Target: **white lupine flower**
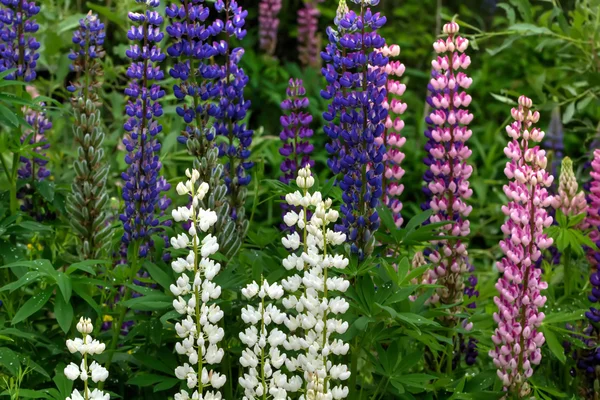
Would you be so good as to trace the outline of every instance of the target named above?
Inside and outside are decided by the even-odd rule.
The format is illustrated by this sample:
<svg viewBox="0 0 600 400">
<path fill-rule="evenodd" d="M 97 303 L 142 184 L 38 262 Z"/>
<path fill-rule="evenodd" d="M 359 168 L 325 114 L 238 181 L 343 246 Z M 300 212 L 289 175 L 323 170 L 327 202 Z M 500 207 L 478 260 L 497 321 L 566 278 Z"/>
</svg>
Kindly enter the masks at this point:
<svg viewBox="0 0 600 400">
<path fill-rule="evenodd" d="M 333 231 L 333 226 L 339 217 L 339 211 L 332 209 L 332 199 L 324 199 L 319 191 L 310 194 L 308 189 L 315 184 L 308 166 L 298 171 L 296 182 L 301 190 L 285 196 L 286 201 L 292 208 L 284 217 L 284 222 L 294 231 L 282 239 L 282 244 L 292 253 L 281 262 L 286 270 L 295 272 L 294 275 L 282 280 L 282 287 L 286 293 L 282 300 L 282 306 L 291 311 L 283 322 L 289 334 L 273 330 L 268 342 L 278 344 L 284 338 L 281 347 L 298 354 L 281 360 L 280 353 L 270 352 L 270 358 L 273 365 L 285 365 L 289 372 L 299 371 L 303 377 L 293 376 L 283 385 L 290 393 L 306 386 L 306 392 L 300 399 L 342 399 L 348 395 L 348 388 L 344 386 L 335 386 L 336 382 L 347 380 L 350 374 L 346 365 L 333 364 L 331 358 L 348 353 L 349 346 L 333 336 L 345 333 L 348 328 L 348 323 L 337 318 L 348 310 L 349 304 L 340 294 L 348 290 L 349 282 L 341 276 L 336 276 L 331 269 L 345 269 L 350 261 L 345 257 L 332 251 L 333 247 L 343 244 L 346 240 L 346 234 Z M 311 215 L 310 219 L 305 222 L 304 215 Z M 282 395 L 278 392 L 273 391 L 273 397 Z"/>
<path fill-rule="evenodd" d="M 90 384 L 86 381 L 91 378 L 94 383 L 103 382 L 108 378 L 108 370 L 100 365 L 95 360 L 88 364 L 88 355 L 101 354 L 105 349 L 105 345 L 94 339 L 90 335 L 93 331 L 93 326 L 90 319 L 81 317 L 76 326 L 77 331 L 82 334 L 82 338 L 68 339 L 66 342 L 67 347 L 71 353 L 79 352 L 82 356 L 80 367 L 72 362 L 64 368 L 64 374 L 69 380 L 76 381 L 78 378 L 85 382 L 85 388 Z M 92 391 L 88 388 L 86 393 L 80 393 L 76 388 L 66 400 L 110 400 L 110 395 L 97 389 Z"/>
<path fill-rule="evenodd" d="M 173 308 L 186 318 L 175 324 L 176 335 L 182 340 L 175 345 L 175 349 L 178 354 L 187 357 L 187 362 L 175 369 L 175 375 L 180 379 L 185 381 L 190 392 L 183 390 L 175 395 L 175 400 L 219 400 L 223 398 L 218 390 L 226 383 L 226 376 L 213 371 L 210 366 L 220 363 L 224 355 L 224 350 L 218 346 L 224 336 L 224 330 L 217 325 L 223 317 L 223 312 L 218 305 L 210 304 L 221 296 L 221 289 L 213 280 L 221 269 L 221 265 L 210 258 L 220 250 L 217 238 L 208 232 L 217 223 L 217 215 L 213 210 L 200 208 L 202 201 L 209 191 L 209 184 L 199 181 L 200 175 L 197 170 L 186 170 L 188 181 L 177 185 L 178 194 L 192 197 L 191 206 L 181 207 L 172 213 L 176 222 L 189 222 L 190 226 L 186 234 L 182 233 L 171 239 L 171 243 L 174 249 L 188 249 L 187 258 L 177 258 L 171 263 L 173 271 L 179 275 L 175 284 L 170 286 L 170 290 L 177 298 L 173 300 Z"/>
</svg>

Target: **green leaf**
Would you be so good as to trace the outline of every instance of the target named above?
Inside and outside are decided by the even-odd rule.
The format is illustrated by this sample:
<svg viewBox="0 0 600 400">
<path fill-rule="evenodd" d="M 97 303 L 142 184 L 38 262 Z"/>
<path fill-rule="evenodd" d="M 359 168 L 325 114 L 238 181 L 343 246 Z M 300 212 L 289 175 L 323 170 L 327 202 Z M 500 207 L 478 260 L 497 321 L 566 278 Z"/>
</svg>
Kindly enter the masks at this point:
<svg viewBox="0 0 600 400">
<path fill-rule="evenodd" d="M 32 283 L 37 282 L 37 278 L 41 276 L 41 273 L 37 271 L 29 271 L 16 281 L 8 284 L 1 288 L 0 287 L 0 291 L 4 291 L 8 290 L 12 292 L 24 286 L 28 285 Z"/>
<path fill-rule="evenodd" d="M 77 270 L 83 271 L 95 276 L 96 272 L 93 267 L 98 265 L 102 265 L 110 263 L 108 260 L 87 260 L 71 264 L 66 270 L 65 274 L 70 275 Z"/>
<path fill-rule="evenodd" d="M 575 111 L 575 104 L 576 103 L 572 102 L 566 108 L 562 118 L 564 124 L 568 124 L 572 119 L 574 115 Z"/>
<path fill-rule="evenodd" d="M 56 280 L 58 286 L 66 302 L 69 302 L 72 294 L 72 284 L 70 276 L 69 276 L 62 272 L 58 271 L 57 273 Z"/>
<path fill-rule="evenodd" d="M 47 179 L 43 179 L 45 180 L 35 182 L 35 186 L 37 190 L 46 201 L 51 203 L 54 199 L 55 191 L 55 183 Z"/>
<path fill-rule="evenodd" d="M 513 25 L 508 28 L 509 31 L 513 31 L 521 33 L 542 34 L 547 34 L 551 35 L 553 32 L 548 28 L 526 23 L 518 23 Z"/>
<path fill-rule="evenodd" d="M 15 128 L 19 126 L 19 121 L 15 113 L 4 105 L 0 104 L 0 120 L 10 127 Z"/>
<path fill-rule="evenodd" d="M 127 384 L 143 387 L 154 385 L 159 383 L 166 379 L 171 379 L 163 375 L 153 374 L 146 374 L 142 373 L 138 374 L 127 381 Z"/>
<path fill-rule="evenodd" d="M 57 32 L 59 35 L 65 32 L 78 27 L 79 25 L 79 20 L 84 18 L 87 16 L 84 14 L 74 14 L 65 18 L 60 22 L 56 28 Z"/>
<path fill-rule="evenodd" d="M 506 96 L 500 95 L 494 93 L 490 93 L 490 95 L 500 102 L 506 104 L 513 105 L 517 104 L 515 100 L 511 98 Z"/>
<path fill-rule="evenodd" d="M 8 370 L 13 376 L 17 376 L 19 369 L 20 364 L 19 357 L 15 352 L 10 349 L 6 347 L 0 347 L 0 366 L 4 366 L 6 370 Z"/>
<path fill-rule="evenodd" d="M 178 383 L 181 381 L 177 378 L 163 378 L 163 380 L 154 386 L 153 391 L 153 392 L 157 392 L 166 390 L 170 389 Z"/>
<path fill-rule="evenodd" d="M 164 288 L 168 290 L 170 286 L 174 280 L 165 271 L 155 264 L 150 262 L 144 262 L 144 266 L 149 273 L 153 279 L 155 281 Z"/>
<path fill-rule="evenodd" d="M 72 324 L 74 314 L 72 305 L 64 300 L 63 296 L 56 296 L 55 300 L 55 304 L 54 311 L 57 321 L 60 327 L 63 331 L 65 333 L 69 332 Z"/>
<path fill-rule="evenodd" d="M 163 294 L 158 295 L 152 295 L 142 296 L 128 300 L 122 303 L 123 305 L 134 310 L 145 311 L 162 311 L 172 307 L 172 298 Z"/>
<path fill-rule="evenodd" d="M 542 325 L 541 330 L 544 334 L 545 339 L 548 346 L 554 355 L 561 363 L 565 364 L 566 360 L 566 356 L 565 353 L 564 348 L 559 341 L 554 333 L 550 329 L 546 329 L 546 327 Z"/>
<path fill-rule="evenodd" d="M 563 326 L 565 322 L 572 322 L 583 319 L 585 316 L 586 309 L 581 309 L 576 311 L 570 311 L 556 312 L 548 313 L 544 319 L 542 325 L 547 325 L 555 323 L 561 323 Z"/>
<path fill-rule="evenodd" d="M 29 317 L 38 311 L 47 303 L 51 296 L 55 288 L 54 286 L 47 288 L 43 291 L 34 295 L 20 308 L 11 321 L 12 325 L 15 325 Z"/>
</svg>

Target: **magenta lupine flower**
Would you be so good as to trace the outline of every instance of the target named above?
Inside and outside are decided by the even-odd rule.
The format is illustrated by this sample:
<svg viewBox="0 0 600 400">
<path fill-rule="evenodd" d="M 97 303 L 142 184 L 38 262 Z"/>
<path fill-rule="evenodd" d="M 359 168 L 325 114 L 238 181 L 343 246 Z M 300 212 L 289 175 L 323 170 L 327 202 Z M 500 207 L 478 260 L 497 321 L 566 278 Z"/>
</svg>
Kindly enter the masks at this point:
<svg viewBox="0 0 600 400">
<path fill-rule="evenodd" d="M 590 239 L 596 244 L 600 244 L 600 149 L 595 149 L 593 155 L 593 160 L 591 163 L 591 172 L 590 170 L 591 181 L 589 184 L 589 192 L 587 197 L 588 211 L 586 219 L 586 228 L 592 228 L 590 235 Z M 589 248 L 588 253 L 588 258 L 592 266 L 596 268 L 600 265 L 600 252 Z"/>
<path fill-rule="evenodd" d="M 502 275 L 495 286 L 500 294 L 493 299 L 499 310 L 493 315 L 498 327 L 492 337 L 495 347 L 489 353 L 498 369 L 498 374 L 506 391 L 521 398 L 529 394 L 530 390 L 527 380 L 533 373 L 533 365 L 539 364 L 542 358 L 541 348 L 545 340 L 543 333 L 538 329 L 545 316 L 541 310 L 547 299 L 540 292 L 549 286 L 541 278 L 542 270 L 535 267 L 536 262 L 542 255 L 542 251 L 551 246 L 553 241 L 544 234 L 543 230 L 551 225 L 553 219 L 544 208 L 551 205 L 553 199 L 548 193 L 546 188 L 552 184 L 554 178 L 545 169 L 547 165 L 546 152 L 537 145 L 544 137 L 544 132 L 533 125 L 539 121 L 540 113 L 531 111 L 532 100 L 522 95 L 518 100 L 519 108 L 513 108 L 511 114 L 515 121 L 505 128 L 511 140 L 503 151 L 509 158 L 504 171 L 510 182 L 503 188 L 509 202 L 501 209 L 508 218 L 501 228 L 506 238 L 499 243 L 505 257 L 496 264 Z"/>
<path fill-rule="evenodd" d="M 383 162 L 385 167 L 383 183 L 384 202 L 392 212 L 397 227 L 401 227 L 403 220 L 401 215 L 402 203 L 399 198 L 405 187 L 400 182 L 405 172 L 401 165 L 406 155 L 400 150 L 407 140 L 400 134 L 405 125 L 400 116 L 406 111 L 407 105 L 395 96 L 402 96 L 407 87 L 398 80 L 404 73 L 405 67 L 400 61 L 391 59 L 398 57 L 400 53 L 400 48 L 397 44 L 384 47 L 380 50 L 384 57 L 388 57 L 389 61 L 385 68 L 387 75 L 387 96 L 382 105 L 388 109 L 388 116 L 386 120 L 384 134 L 375 140 L 386 148 Z"/>
<path fill-rule="evenodd" d="M 304 0 L 303 5 L 298 11 L 297 17 L 298 31 L 298 49 L 299 59 L 302 65 L 316 68 L 320 66 L 321 36 L 318 27 L 318 18 L 321 15 L 316 5 L 324 0 Z"/>
<path fill-rule="evenodd" d="M 280 22 L 278 15 L 281 10 L 282 4 L 281 0 L 261 0 L 259 7 L 259 36 L 260 48 L 268 54 L 274 55 L 277 43 L 277 35 Z"/>
<path fill-rule="evenodd" d="M 444 24 L 443 31 L 447 38 L 437 40 L 432 46 L 438 55 L 432 62 L 432 76 L 429 87 L 431 92 L 428 101 L 433 110 L 426 119 L 429 127 L 425 134 L 429 140 L 426 146 L 429 155 L 424 162 L 430 167 L 423 178 L 427 184 L 424 190 L 429 199 L 423 208 L 434 210 L 429 222 L 454 221 L 454 224 L 443 226 L 439 235 L 449 235 L 461 238 L 468 236 L 470 232 L 468 217 L 473 208 L 465 203 L 472 195 L 468 180 L 474 168 L 466 162 L 472 153 L 466 144 L 472 133 L 468 126 L 474 117 L 467 109 L 471 101 L 471 96 L 464 91 L 471 86 L 472 79 L 463 72 L 470 64 L 470 57 L 464 53 L 468 49 L 469 41 L 458 35 L 459 27 L 455 22 Z M 437 246 L 429 251 L 429 259 L 433 265 L 427 276 L 430 283 L 438 283 L 444 286 L 430 299 L 430 303 L 454 304 L 462 300 L 464 287 L 464 275 L 469 270 L 467 247 L 462 239 L 436 241 Z"/>
</svg>

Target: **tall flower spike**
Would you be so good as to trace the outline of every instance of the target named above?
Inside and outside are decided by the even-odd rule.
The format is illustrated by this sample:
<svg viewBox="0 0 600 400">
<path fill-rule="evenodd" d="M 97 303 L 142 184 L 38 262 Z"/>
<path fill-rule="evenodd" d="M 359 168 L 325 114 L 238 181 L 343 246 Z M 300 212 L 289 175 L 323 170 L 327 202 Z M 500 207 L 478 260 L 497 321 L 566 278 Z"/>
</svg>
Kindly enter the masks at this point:
<svg viewBox="0 0 600 400">
<path fill-rule="evenodd" d="M 303 5 L 298 11 L 297 19 L 298 27 L 298 53 L 300 62 L 302 65 L 315 68 L 320 66 L 320 59 L 319 54 L 321 50 L 321 34 L 319 33 L 318 22 L 320 14 L 317 5 L 324 0 L 304 0 Z"/>
<path fill-rule="evenodd" d="M 559 182 L 558 194 L 554 196 L 552 205 L 556 210 L 560 209 L 565 216 L 575 216 L 587 212 L 587 204 L 584 191 L 578 192 L 578 184 L 573 169 L 573 163 L 569 157 L 565 157 L 562 161 Z"/>
<path fill-rule="evenodd" d="M 221 252 L 227 257 L 232 257 L 241 246 L 241 236 L 231 233 L 236 231 L 235 221 L 230 220 L 230 206 L 226 199 L 227 191 L 223 178 L 224 166 L 220 164 L 218 158 L 219 150 L 215 144 L 215 128 L 209 120 L 208 110 L 211 92 L 219 89 L 211 82 L 205 83 L 201 76 L 201 71 L 206 70 L 211 58 L 219 54 L 216 48 L 208 44 L 210 38 L 221 33 L 221 25 L 206 23 L 211 11 L 202 0 L 171 3 L 166 10 L 170 23 L 166 30 L 172 40 L 167 52 L 169 56 L 173 58 L 174 64 L 169 73 L 176 81 L 173 87 L 175 96 L 179 102 L 176 112 L 183 119 L 185 127 L 178 138 L 179 142 L 186 145 L 188 152 L 194 159 L 193 167 L 200 172 L 200 180 L 209 183 L 210 191 L 203 201 L 203 207 L 215 210 L 219 218 L 212 231 L 216 235 L 221 247 Z"/>
<path fill-rule="evenodd" d="M 466 91 L 473 81 L 463 72 L 470 64 L 470 58 L 466 53 L 469 41 L 458 35 L 459 27 L 455 22 L 444 24 L 443 32 L 446 37 L 439 39 L 432 45 L 438 56 L 432 62 L 432 77 L 429 85 L 430 93 L 427 100 L 432 109 L 426 120 L 428 127 L 424 135 L 428 138 L 426 149 L 429 154 L 425 162 L 429 168 L 424 177 L 426 184 L 424 191 L 429 200 L 423 207 L 434 211 L 429 221 L 433 223 L 453 220 L 454 224 L 444 225 L 440 230 L 440 235 L 451 235 L 460 239 L 436 241 L 436 248 L 427 251 L 432 267 L 428 275 L 429 283 L 436 283 L 442 285 L 431 299 L 431 303 L 454 304 L 463 300 L 464 276 L 468 269 L 468 255 L 466 243 L 461 239 L 469 235 L 470 229 L 468 217 L 473 208 L 465 203 L 472 195 L 468 180 L 474 168 L 467 163 L 472 151 L 465 145 L 472 133 L 468 126 L 474 116 L 467 110 L 472 98 Z"/>
<path fill-rule="evenodd" d="M 593 159 L 591 163 L 591 169 L 590 173 L 591 179 L 589 183 L 589 192 L 587 197 L 588 213 L 585 222 L 585 228 L 591 228 L 590 238 L 600 249 L 600 148 L 593 151 Z M 595 251 L 592 249 L 588 249 L 588 258 L 592 267 L 598 270 L 598 266 L 600 263 L 600 251 Z M 597 299 L 600 299 L 600 293 L 598 293 Z M 600 276 L 598 276 L 598 281 L 600 284 Z M 598 316 L 600 320 L 600 312 Z"/>
<path fill-rule="evenodd" d="M 224 20 L 216 19 L 211 26 L 213 32 L 215 36 L 221 35 L 224 39 L 214 42 L 213 48 L 216 53 L 215 63 L 201 66 L 201 74 L 205 82 L 205 89 L 208 97 L 213 101 L 208 110 L 208 114 L 215 119 L 214 127 L 218 142 L 219 155 L 224 161 L 224 179 L 227 186 L 227 200 L 230 206 L 229 217 L 235 221 L 236 231 L 230 234 L 243 239 L 248 231 L 248 222 L 245 215 L 245 203 L 247 195 L 247 186 L 250 182 L 251 178 L 247 171 L 254 165 L 249 160 L 253 131 L 248 129 L 243 121 L 246 117 L 251 102 L 244 99 L 244 89 L 248 82 L 248 78 L 244 71 L 239 65 L 244 52 L 243 48 L 232 48 L 233 42 L 244 38 L 247 32 L 244 28 L 245 20 L 247 13 L 235 0 L 216 0 L 214 6 L 217 13 L 223 16 Z"/>
<path fill-rule="evenodd" d="M 45 133 L 53 127 L 44 110 L 26 110 L 25 121 L 31 126 L 31 129 L 26 130 L 21 137 L 21 143 L 27 143 L 32 146 L 31 152 L 40 156 L 38 157 L 33 156 L 31 159 L 23 155 L 20 156 L 20 166 L 17 172 L 19 178 L 24 184 L 18 192 L 18 196 L 22 201 L 21 210 L 26 212 L 39 221 L 55 217 L 48 209 L 44 199 L 36 195 L 35 184 L 50 178 L 51 173 L 47 166 L 48 162 L 45 151 L 50 147 Z M 45 103 L 39 103 L 43 109 Z"/>
<path fill-rule="evenodd" d="M 343 254 L 336 254 L 333 248 L 344 243 L 347 235 L 333 230 L 330 226 L 338 220 L 339 214 L 332 206 L 332 199 L 323 200 L 320 192 L 309 193 L 315 182 L 308 165 L 299 170 L 296 182 L 300 190 L 286 195 L 286 201 L 290 207 L 300 208 L 299 212 L 291 210 L 283 217 L 287 227 L 296 227 L 282 239 L 282 244 L 292 252 L 283 262 L 284 269 L 295 273 L 281 282 L 287 294 L 282 303 L 286 310 L 297 310 L 289 314 L 285 324 L 289 331 L 288 339 L 282 344 L 286 350 L 295 352 L 296 356 L 289 356 L 285 362 L 288 371 L 300 371 L 303 375 L 306 391 L 299 399 L 342 399 L 348 396 L 349 388 L 342 383 L 351 375 L 346 365 L 334 363 L 336 358 L 347 354 L 350 346 L 339 339 L 333 337 L 337 334 L 344 334 L 348 328 L 348 322 L 340 319 L 350 306 L 342 294 L 349 288 L 349 281 L 342 276 L 330 276 L 330 269 L 345 269 L 350 261 Z M 303 384 L 293 377 L 290 383 L 296 390 Z M 336 297 L 331 293 L 340 293 Z M 313 214 L 308 220 L 309 213 Z"/>
<path fill-rule="evenodd" d="M 276 399 L 288 399 L 287 391 L 297 391 L 299 387 L 297 377 L 288 379 L 287 375 L 279 370 L 284 364 L 286 360 L 286 354 L 281 352 L 281 348 L 287 337 L 284 332 L 279 329 L 287 319 L 286 313 L 281 311 L 275 303 L 284 295 L 283 287 L 278 283 L 269 284 L 264 278 L 260 286 L 255 281 L 242 290 L 242 294 L 248 301 L 258 297 L 259 304 L 255 306 L 250 304 L 242 309 L 242 320 L 249 325 L 239 336 L 242 343 L 246 346 L 239 360 L 241 366 L 245 368 L 244 373 L 239 379 L 239 383 L 244 389 L 244 398 L 249 400 L 262 399 L 269 395 Z"/>
<path fill-rule="evenodd" d="M 71 68 L 77 75 L 78 79 L 66 88 L 74 94 L 71 100 L 75 115 L 73 129 L 75 141 L 78 145 L 78 159 L 74 162 L 75 178 L 72 184 L 72 191 L 67 200 L 67 209 L 70 215 L 71 225 L 76 232 L 79 240 L 78 253 L 84 259 L 102 259 L 106 256 L 111 244 L 112 230 L 109 223 L 107 183 L 109 168 L 102 146 L 105 136 L 102 127 L 100 109 L 101 104 L 98 92 L 103 74 L 100 58 L 105 54 L 102 46 L 105 38 L 104 25 L 95 14 L 90 13 L 79 21 L 79 27 L 73 35 L 74 49 L 69 57 L 73 62 Z"/>
<path fill-rule="evenodd" d="M 327 30 L 329 43 L 321 54 L 326 66 L 321 70 L 327 82 L 327 88 L 321 91 L 321 96 L 330 103 L 323 115 L 326 122 L 324 130 L 331 140 L 326 146 L 329 155 L 328 165 L 334 175 L 338 176 L 344 204 L 341 208 L 342 222 L 335 228 L 346 234 L 352 250 L 361 260 L 371 253 L 375 245 L 374 234 L 380 223 L 376 208 L 382 195 L 383 158 L 385 150 L 376 140 L 383 135 L 388 111 L 383 105 L 386 94 L 385 88 L 387 77 L 385 70 L 388 60 L 379 50 L 386 42 L 377 32 L 386 22 L 386 18 L 364 6 L 371 3 L 358 1 L 362 5 L 359 16 L 353 11 L 348 11 L 345 2 L 341 2 L 336 19 L 337 30 L 331 26 Z"/>
<path fill-rule="evenodd" d="M 541 256 L 541 252 L 552 245 L 552 239 L 547 237 L 542 231 L 553 223 L 545 208 L 551 205 L 552 198 L 545 189 L 552 184 L 553 178 L 545 169 L 547 165 L 546 152 L 537 145 L 544 137 L 544 132 L 533 125 L 541 118 L 537 111 L 532 112 L 532 100 L 522 95 L 518 102 L 518 108 L 513 108 L 511 114 L 515 121 L 505 128 L 511 140 L 503 151 L 509 159 L 504 171 L 510 182 L 503 188 L 509 202 L 501 209 L 508 218 L 501 228 L 506 238 L 499 243 L 505 257 L 496 264 L 502 275 L 495 286 L 500 294 L 493 299 L 499 310 L 493 315 L 498 327 L 492 337 L 495 347 L 489 353 L 498 369 L 498 374 L 506 390 L 512 395 L 524 398 L 528 396 L 531 390 L 527 381 L 533 374 L 533 365 L 539 364 L 542 356 L 541 347 L 545 340 L 543 333 L 538 330 L 545 316 L 542 310 L 547 298 L 540 293 L 549 286 L 541 280 L 542 269 L 535 267 L 535 263 Z"/>
<path fill-rule="evenodd" d="M 398 58 L 401 48 L 397 45 L 385 46 L 380 50 L 382 54 L 390 59 L 385 68 L 388 77 L 387 82 L 387 96 L 383 104 L 388 110 L 388 116 L 385 122 L 385 129 L 383 135 L 377 138 L 377 142 L 385 147 L 386 151 L 383 162 L 385 167 L 383 183 L 384 202 L 392 212 L 397 227 L 401 227 L 403 220 L 401 215 L 402 203 L 399 198 L 404 190 L 404 185 L 400 183 L 405 172 L 401 165 L 405 155 L 401 150 L 407 139 L 400 134 L 405 125 L 400 116 L 406 111 L 407 104 L 402 102 L 397 96 L 402 96 L 407 87 L 398 80 L 404 73 L 405 67 L 399 60 L 392 61 L 391 58 Z"/>
<path fill-rule="evenodd" d="M 16 71 L 8 75 L 5 79 L 13 80 L 18 79 L 28 82 L 36 78 L 36 73 L 35 68 L 40 55 L 37 52 L 40 46 L 34 35 L 38 31 L 39 26 L 34 18 L 39 12 L 40 8 L 35 1 L 25 0 L 0 0 L 0 72 L 15 68 Z"/>
<path fill-rule="evenodd" d="M 164 74 L 159 65 L 165 57 L 158 45 L 165 35 L 159 31 L 164 18 L 152 9 L 159 5 L 159 0 L 135 0 L 146 5 L 146 13 L 137 13 L 129 12 L 128 17 L 134 24 L 127 33 L 128 39 L 134 42 L 125 53 L 133 61 L 127 70 L 127 77 L 132 79 L 124 92 L 129 98 L 125 111 L 128 118 L 124 126 L 127 134 L 123 141 L 128 154 L 124 157 L 129 169 L 121 175 L 124 181 L 123 196 L 126 208 L 120 218 L 124 226 L 123 243 L 127 245 L 133 242 L 139 243 L 139 256 L 145 257 L 153 245 L 151 235 L 158 230 L 159 222 L 156 213 L 157 209 L 164 213 L 171 201 L 165 196 L 160 199 L 160 193 L 168 191 L 170 186 L 160 174 L 161 164 L 158 154 L 161 146 L 156 137 L 163 130 L 157 119 L 164 113 L 159 101 L 166 94 L 157 82 L 164 78 Z"/>
<path fill-rule="evenodd" d="M 179 257 L 171 264 L 174 272 L 179 275 L 175 284 L 170 286 L 170 290 L 176 298 L 173 302 L 174 309 L 185 318 L 174 327 L 180 340 L 175 347 L 176 352 L 187 357 L 188 361 L 175 369 L 175 375 L 180 379 L 185 380 L 188 388 L 192 393 L 183 390 L 175 396 L 175 400 L 198 399 L 221 399 L 221 395 L 218 391 L 225 383 L 227 377 L 212 370 L 209 366 L 221 363 L 225 351 L 217 346 L 224 336 L 224 330 L 217 325 L 223 317 L 223 311 L 213 302 L 220 297 L 221 289 L 213 280 L 220 270 L 221 265 L 210 258 L 219 251 L 219 245 L 215 236 L 206 233 L 217 223 L 217 214 L 209 209 L 204 209 L 200 205 L 209 190 L 208 183 L 198 181 L 200 173 L 196 170 L 186 170 L 188 181 L 177 184 L 177 194 L 191 199 L 191 205 L 174 209 L 172 214 L 174 221 L 189 224 L 188 231 L 171 238 L 171 244 L 174 250 L 182 249 L 186 251 L 185 257 Z"/>
<path fill-rule="evenodd" d="M 84 388 L 82 392 L 76 389 L 72 393 L 66 400 L 81 400 L 85 399 L 104 400 L 110 400 L 110 395 L 98 389 L 91 390 L 89 380 L 91 379 L 94 383 L 105 382 L 109 374 L 108 370 L 100 365 L 95 360 L 90 363 L 89 356 L 98 355 L 102 354 L 105 349 L 105 345 L 97 340 L 92 338 L 89 334 L 94 330 L 90 319 L 81 317 L 76 327 L 82 338 L 68 339 L 66 343 L 68 350 L 73 354 L 77 352 L 81 353 L 82 359 L 80 365 L 71 362 L 64 370 L 64 374 L 70 380 L 75 381 L 79 378 L 84 382 Z"/>
<path fill-rule="evenodd" d="M 259 14 L 258 18 L 259 22 L 259 41 L 261 50 L 265 51 L 269 55 L 273 55 L 276 49 L 278 29 L 280 22 L 278 15 L 282 7 L 282 0 L 261 0 L 259 6 L 258 12 Z"/>
</svg>

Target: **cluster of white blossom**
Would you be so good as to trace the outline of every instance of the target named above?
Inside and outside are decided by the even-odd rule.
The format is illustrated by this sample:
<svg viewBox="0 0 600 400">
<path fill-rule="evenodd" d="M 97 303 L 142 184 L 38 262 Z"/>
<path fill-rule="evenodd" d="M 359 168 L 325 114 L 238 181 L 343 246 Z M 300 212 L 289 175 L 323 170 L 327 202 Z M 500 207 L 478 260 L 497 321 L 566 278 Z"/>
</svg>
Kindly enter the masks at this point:
<svg viewBox="0 0 600 400">
<path fill-rule="evenodd" d="M 191 394 L 184 390 L 175 395 L 175 400 L 199 399 L 206 400 L 219 400 L 223 397 L 218 390 L 226 383 L 226 377 L 207 367 L 220 363 L 224 354 L 223 349 L 217 346 L 223 338 L 225 330 L 217 325 L 223 317 L 223 312 L 218 305 L 211 302 L 220 297 L 221 288 L 212 281 L 222 267 L 209 257 L 219 251 L 219 245 L 215 236 L 206 233 L 217 221 L 217 214 L 213 211 L 199 206 L 209 190 L 208 183 L 199 182 L 199 172 L 195 170 L 186 170 L 186 175 L 189 179 L 185 183 L 181 182 L 176 186 L 177 194 L 191 198 L 190 205 L 173 210 L 172 215 L 175 221 L 189 224 L 188 231 L 170 239 L 174 249 L 187 249 L 189 254 L 184 258 L 180 257 L 172 262 L 172 268 L 179 276 L 175 284 L 169 288 L 176 298 L 173 302 L 175 310 L 186 317 L 175 325 L 176 333 L 182 340 L 175 345 L 176 353 L 188 356 L 188 361 L 175 369 L 175 375 L 180 379 L 185 380 L 188 388 L 193 391 Z M 204 238 L 199 237 L 200 232 L 204 233 Z"/>
<path fill-rule="evenodd" d="M 284 363 L 290 372 L 300 371 L 303 375 L 305 386 L 305 392 L 300 398 L 304 400 L 323 399 L 342 399 L 348 396 L 348 387 L 341 384 L 335 385 L 335 381 L 346 381 L 351 374 L 346 365 L 336 364 L 331 360 L 332 356 L 341 356 L 347 354 L 349 345 L 331 335 L 345 333 L 348 328 L 348 323 L 338 318 L 350 308 L 348 302 L 341 296 L 332 297 L 332 293 L 344 293 L 349 286 L 349 281 L 340 276 L 329 276 L 330 268 L 343 269 L 348 265 L 348 258 L 330 251 L 332 247 L 343 244 L 346 239 L 345 234 L 337 232 L 328 227 L 338 221 L 339 213 L 331 207 L 332 203 L 331 199 L 323 200 L 320 192 L 309 193 L 309 189 L 315 184 L 309 166 L 299 170 L 296 182 L 300 190 L 286 195 L 285 201 L 299 211 L 290 210 L 284 217 L 284 221 L 288 227 L 296 226 L 296 230 L 282 239 L 283 245 L 292 252 L 283 262 L 283 267 L 296 273 L 282 282 L 282 286 L 288 294 L 283 298 L 282 303 L 286 310 L 296 310 L 286 316 L 285 323 L 290 332 L 282 346 L 290 353 Z"/>
<path fill-rule="evenodd" d="M 84 388 L 82 392 L 76 389 L 72 393 L 66 400 L 110 400 L 109 394 L 97 389 L 91 390 L 88 382 L 90 378 L 94 383 L 103 382 L 108 378 L 108 370 L 100 365 L 95 361 L 89 364 L 88 355 L 97 355 L 102 353 L 105 349 L 105 345 L 94 339 L 89 335 L 93 330 L 93 326 L 90 319 L 81 317 L 76 326 L 78 332 L 82 333 L 82 338 L 68 339 L 66 343 L 68 349 L 72 354 L 79 352 L 82 356 L 82 360 L 79 366 L 72 362 L 64 368 L 64 373 L 67 378 L 73 381 L 80 379 L 84 382 Z"/>
<path fill-rule="evenodd" d="M 260 287 L 255 281 L 242 290 L 242 295 L 249 300 L 259 297 L 260 301 L 256 307 L 250 304 L 242 310 L 242 320 L 249 325 L 239 336 L 242 343 L 247 346 L 239 360 L 240 364 L 248 370 L 239 379 L 240 384 L 244 389 L 244 400 L 264 399 L 268 394 L 275 400 L 288 400 L 288 392 L 296 392 L 302 387 L 302 379 L 298 376 L 289 377 L 279 369 L 284 365 L 287 358 L 285 352 L 282 353 L 280 348 L 287 339 L 286 334 L 277 327 L 285 323 L 287 317 L 286 313 L 281 311 L 274 303 L 282 298 L 284 291 L 282 286 L 276 283 L 272 284 L 263 279 Z"/>
</svg>

